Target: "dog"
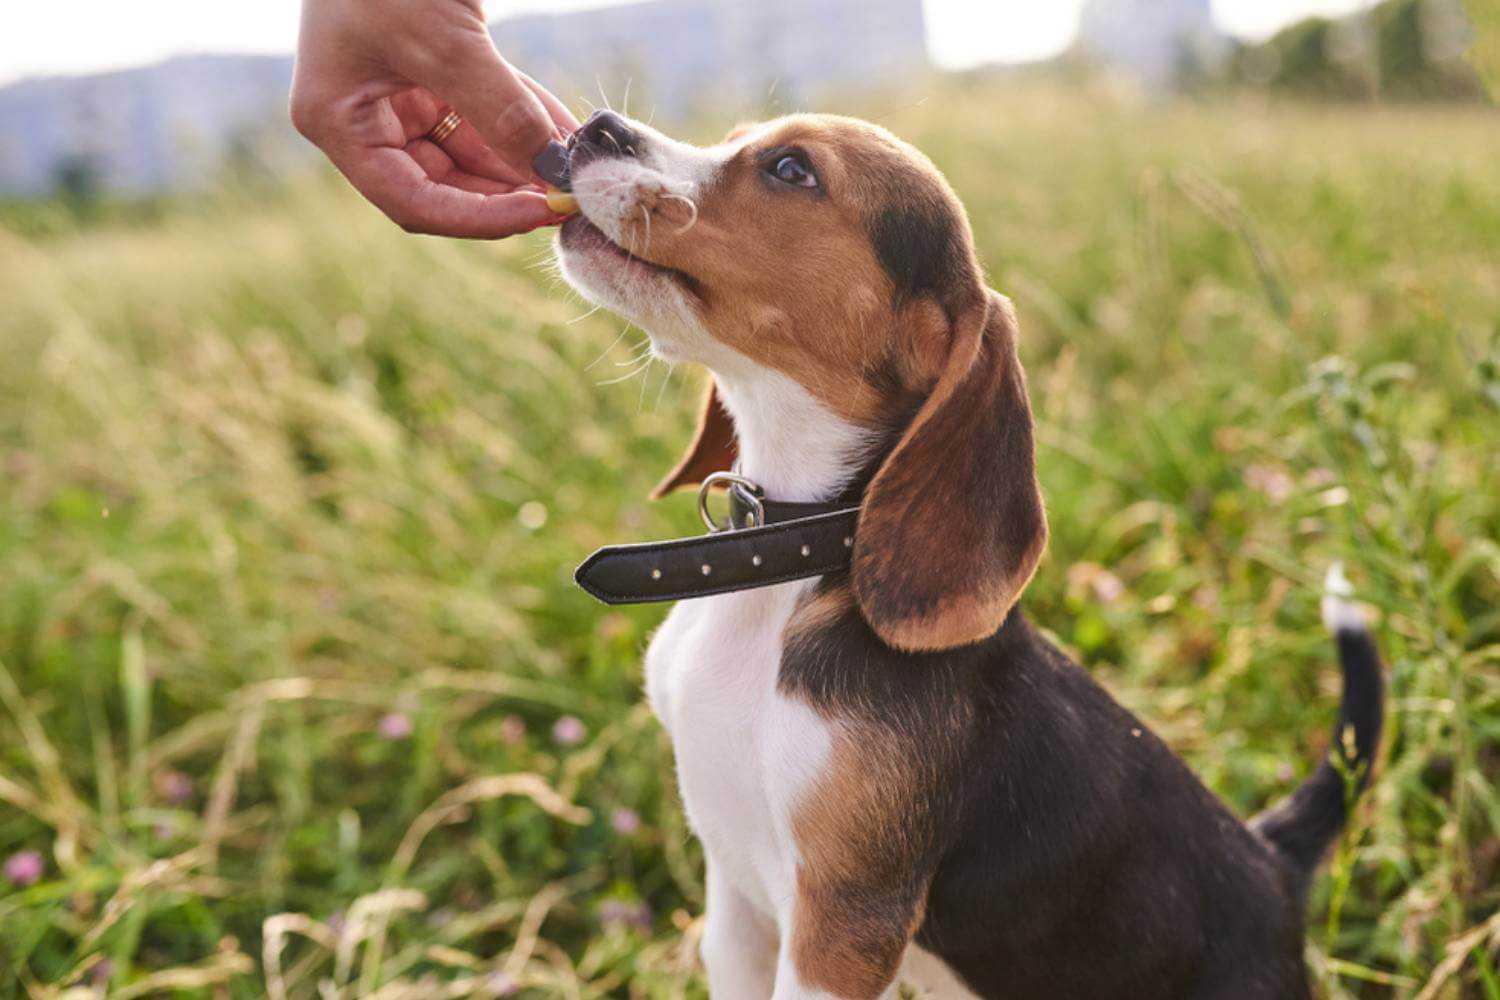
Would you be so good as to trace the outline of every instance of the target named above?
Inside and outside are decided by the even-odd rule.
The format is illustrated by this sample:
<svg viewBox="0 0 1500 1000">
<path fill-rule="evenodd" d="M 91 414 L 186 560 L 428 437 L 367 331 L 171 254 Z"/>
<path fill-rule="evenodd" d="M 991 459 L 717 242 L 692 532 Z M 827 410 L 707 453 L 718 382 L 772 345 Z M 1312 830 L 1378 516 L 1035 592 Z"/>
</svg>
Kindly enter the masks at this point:
<svg viewBox="0 0 1500 1000">
<path fill-rule="evenodd" d="M 1031 625 L 1016 605 L 1044 550 L 1048 530 L 1034 463 L 1033 426 L 1011 302 L 986 287 L 964 210 L 943 176 L 920 152 L 876 126 L 850 118 L 803 114 L 736 129 L 714 147 L 692 147 L 607 110 L 596 113 L 570 142 L 570 180 L 581 211 L 560 228 L 556 246 L 563 276 L 586 298 L 640 325 L 664 360 L 698 362 L 713 376 L 692 446 L 655 496 L 730 470 L 782 504 L 841 503 L 858 512 L 842 563 L 825 573 L 678 602 L 652 640 L 645 659 L 647 697 L 672 740 L 683 806 L 707 856 L 701 954 L 714 998 L 892 997 L 903 982 L 945 998 L 1308 998 L 1302 907 L 1311 873 L 1344 824 L 1351 793 L 1366 782 L 1382 726 L 1381 664 L 1360 610 L 1333 587 L 1324 604 L 1340 652 L 1346 690 L 1330 756 L 1287 801 L 1245 825 L 1160 741 Z M 731 568 L 702 562 L 704 578 Z"/>
</svg>

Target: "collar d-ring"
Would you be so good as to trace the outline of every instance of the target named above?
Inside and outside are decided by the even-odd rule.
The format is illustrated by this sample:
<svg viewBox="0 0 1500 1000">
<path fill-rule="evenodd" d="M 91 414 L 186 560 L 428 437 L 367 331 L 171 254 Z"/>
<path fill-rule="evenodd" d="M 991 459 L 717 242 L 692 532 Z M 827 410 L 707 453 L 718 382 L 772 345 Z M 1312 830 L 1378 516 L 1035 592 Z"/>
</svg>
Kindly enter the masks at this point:
<svg viewBox="0 0 1500 1000">
<path fill-rule="evenodd" d="M 703 522 L 712 534 L 742 527 L 755 527 L 765 524 L 764 490 L 752 480 L 733 472 L 717 471 L 704 478 L 698 490 L 698 511 Z M 724 524 L 717 523 L 708 508 L 708 496 L 714 486 L 724 485 L 735 493 L 748 510 L 747 522 L 743 525 L 735 524 L 732 516 L 727 516 Z"/>
</svg>

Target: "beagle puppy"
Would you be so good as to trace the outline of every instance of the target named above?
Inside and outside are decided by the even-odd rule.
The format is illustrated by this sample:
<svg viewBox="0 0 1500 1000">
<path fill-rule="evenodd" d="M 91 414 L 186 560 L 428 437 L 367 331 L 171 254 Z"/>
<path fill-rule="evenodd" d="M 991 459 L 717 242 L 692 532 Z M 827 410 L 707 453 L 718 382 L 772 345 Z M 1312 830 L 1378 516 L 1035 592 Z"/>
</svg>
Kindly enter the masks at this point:
<svg viewBox="0 0 1500 1000">
<path fill-rule="evenodd" d="M 681 601 L 665 620 L 646 653 L 647 696 L 672 739 L 684 809 L 706 852 L 707 905 L 701 951 L 714 998 L 893 997 L 903 983 L 944 998 L 1307 998 L 1301 909 L 1311 872 L 1344 823 L 1350 795 L 1366 778 L 1381 728 L 1381 665 L 1356 607 L 1335 594 L 1324 602 L 1341 653 L 1346 695 L 1330 757 L 1283 805 L 1244 825 L 1154 735 L 1028 623 L 1016 605 L 1044 550 L 1047 527 L 1034 464 L 1033 426 L 1011 303 L 985 286 L 963 209 L 943 177 L 921 153 L 874 125 L 842 117 L 800 114 L 733 131 L 720 145 L 697 149 L 606 110 L 595 115 L 571 142 L 571 188 L 582 210 L 561 227 L 556 250 L 566 279 L 586 297 L 643 327 L 660 357 L 703 364 L 713 377 L 693 446 L 656 495 L 731 468 L 781 503 L 843 502 L 858 509 L 844 564 L 822 575 Z"/>
</svg>

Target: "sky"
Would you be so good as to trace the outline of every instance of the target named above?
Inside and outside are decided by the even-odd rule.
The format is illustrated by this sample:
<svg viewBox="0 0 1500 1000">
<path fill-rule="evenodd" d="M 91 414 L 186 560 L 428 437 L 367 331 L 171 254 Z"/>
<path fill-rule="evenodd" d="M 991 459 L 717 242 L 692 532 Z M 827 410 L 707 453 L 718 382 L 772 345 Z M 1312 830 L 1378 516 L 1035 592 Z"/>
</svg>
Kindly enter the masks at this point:
<svg viewBox="0 0 1500 1000">
<path fill-rule="evenodd" d="M 72 0 L 68 3 L 16 0 L 4 16 L 5 30 L 0 33 L 0 84 L 29 75 L 90 72 L 145 64 L 183 52 L 289 52 L 295 44 L 300 0 Z M 1048 57 L 1064 49 L 1071 40 L 1082 0 L 925 0 L 930 54 L 938 64 L 955 69 L 987 62 L 1015 62 Z M 1229 33 L 1252 39 L 1264 38 L 1287 23 L 1312 14 L 1339 15 L 1364 5 L 1369 0 L 1211 0 L 1216 20 Z M 509 13 L 576 9 L 602 5 L 599 0 L 487 0 L 486 11 L 491 20 Z"/>
</svg>

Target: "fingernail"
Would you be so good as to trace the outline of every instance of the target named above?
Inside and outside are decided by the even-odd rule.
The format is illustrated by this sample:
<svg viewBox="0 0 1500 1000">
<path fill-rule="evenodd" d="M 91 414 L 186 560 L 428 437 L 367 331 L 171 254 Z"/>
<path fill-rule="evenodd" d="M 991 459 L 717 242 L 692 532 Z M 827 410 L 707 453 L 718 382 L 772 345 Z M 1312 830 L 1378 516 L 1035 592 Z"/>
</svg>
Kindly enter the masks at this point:
<svg viewBox="0 0 1500 1000">
<path fill-rule="evenodd" d="M 533 169 L 550 185 L 562 191 L 571 191 L 569 175 L 569 161 L 567 147 L 559 141 L 551 140 L 546 147 L 532 162 Z"/>
</svg>

